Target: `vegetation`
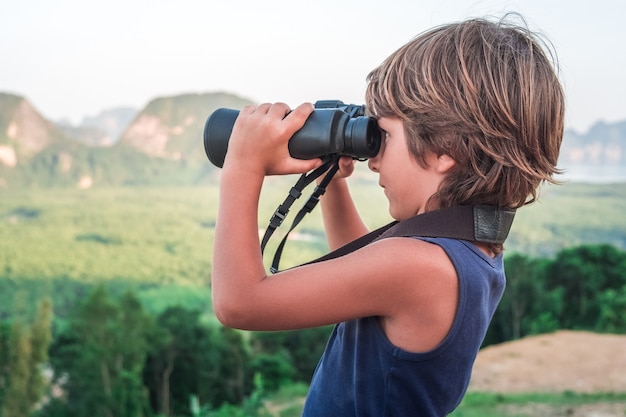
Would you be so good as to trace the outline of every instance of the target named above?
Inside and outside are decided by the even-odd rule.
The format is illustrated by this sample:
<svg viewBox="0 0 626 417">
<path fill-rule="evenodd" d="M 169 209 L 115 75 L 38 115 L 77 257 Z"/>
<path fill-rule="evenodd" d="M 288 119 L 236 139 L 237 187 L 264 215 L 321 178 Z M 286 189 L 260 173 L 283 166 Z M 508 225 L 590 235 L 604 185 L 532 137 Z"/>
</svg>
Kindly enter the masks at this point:
<svg viewBox="0 0 626 417">
<path fill-rule="evenodd" d="M 280 346 L 266 334 L 238 332 L 218 325 L 206 316 L 210 313 L 180 306 L 168 308 L 156 316 L 148 314 L 137 297 L 131 292 L 115 299 L 103 286 L 99 286 L 72 311 L 67 325 L 51 334 L 51 305 L 48 299 L 43 301 L 33 322 L 27 326 L 20 320 L 14 318 L 12 327 L 4 324 L 0 328 L 0 415 L 6 417 L 31 416 L 36 409 L 36 416 L 109 416 L 132 417 L 149 416 L 234 415 L 240 405 L 256 413 L 268 393 L 277 393 L 296 383 L 303 387 L 308 381 L 328 335 L 328 329 L 316 329 L 284 333 Z M 44 365 L 50 372 L 42 373 Z"/>
<path fill-rule="evenodd" d="M 573 415 L 572 408 L 576 406 L 593 404 L 614 403 L 622 403 L 626 410 L 626 393 L 620 393 L 580 394 L 567 391 L 562 393 L 520 394 L 474 393 L 468 393 L 459 406 L 449 417 L 537 417 L 536 409 L 542 406 L 543 411 L 542 415 Z M 563 412 L 557 412 L 562 408 Z"/>
<path fill-rule="evenodd" d="M 86 141 L 72 135 L 82 136 L 77 130 L 62 128 L 45 119 L 25 98 L 0 92 L 0 187 L 15 189 L 27 187 L 74 187 L 78 185 L 95 184 L 99 186 L 152 185 L 195 185 L 204 182 L 215 175 L 216 169 L 207 162 L 202 140 L 204 127 L 207 117 L 219 107 L 241 108 L 250 103 L 249 99 L 223 93 L 188 94 L 154 99 L 137 116 L 136 120 L 127 126 L 123 135 L 110 147 L 89 146 L 90 139 Z"/>
<path fill-rule="evenodd" d="M 505 267 L 507 278 L 507 289 L 493 319 L 484 344 L 492 344 L 515 339 L 529 335 L 550 332 L 562 329 L 617 333 L 626 333 L 626 253 L 608 244 L 599 245 L 585 245 L 562 250 L 553 259 L 533 258 L 518 253 L 510 255 L 505 259 Z"/>
<path fill-rule="evenodd" d="M 544 187 L 539 201 L 532 205 L 518 210 L 511 233 L 506 243 L 507 252 L 519 252 L 535 256 L 552 256 L 561 249 L 586 244 L 610 244 L 622 249 L 626 249 L 626 224 L 623 220 L 623 215 L 626 211 L 626 183 L 612 184 L 598 184 L 569 183 L 562 185 Z"/>
<path fill-rule="evenodd" d="M 188 159 L 207 163 L 202 141 L 205 124 L 208 117 L 215 109 L 222 107 L 239 109 L 252 102 L 248 99 L 225 93 L 210 93 L 206 94 L 186 94 L 170 97 L 157 98 L 151 101 L 138 116 L 156 117 L 162 125 L 170 128 L 170 136 L 165 150 L 172 153 L 176 152 Z M 123 135 L 120 141 L 124 142 L 127 138 Z"/>
<path fill-rule="evenodd" d="M 209 290 L 213 229 L 216 219 L 217 186 L 209 181 L 202 187 L 128 187 L 83 189 L 9 189 L 0 192 L 0 416 L 178 416 L 299 416 L 303 395 L 331 328 L 275 333 L 240 332 L 221 327 L 212 315 Z M 508 287 L 485 343 L 489 344 L 558 329 L 579 329 L 626 334 L 626 228 L 621 217 L 626 205 L 626 185 L 601 185 L 568 184 L 559 188 L 546 187 L 542 202 L 519 211 L 505 251 Z M 311 260 L 327 251 L 318 210 L 304 219 L 284 250 L 282 268 Z M 353 180 L 355 197 L 366 210 L 364 219 L 371 227 L 389 222 L 386 204 L 378 189 L 359 171 Z M 501 405 L 543 399 L 469 394 L 455 416 L 489 415 L 480 403 L 502 411 Z M 263 227 L 296 178 L 270 178 L 263 192 L 259 226 Z M 593 398 L 556 394 L 545 401 L 597 401 Z M 269 261 L 282 234 L 280 228 L 265 253 Z M 294 204 L 294 213 L 305 201 Z"/>
<path fill-rule="evenodd" d="M 0 346 L 2 350 L 0 354 L 0 413 L 4 416 L 28 416 L 34 411 L 36 406 L 45 395 L 45 383 L 43 371 L 43 367 L 48 361 L 48 349 L 51 339 L 52 304 L 48 298 L 44 298 L 39 304 L 37 313 L 32 322 L 26 323 L 21 314 L 14 318 L 11 326 L 4 324 L 0 328 Z"/>
</svg>

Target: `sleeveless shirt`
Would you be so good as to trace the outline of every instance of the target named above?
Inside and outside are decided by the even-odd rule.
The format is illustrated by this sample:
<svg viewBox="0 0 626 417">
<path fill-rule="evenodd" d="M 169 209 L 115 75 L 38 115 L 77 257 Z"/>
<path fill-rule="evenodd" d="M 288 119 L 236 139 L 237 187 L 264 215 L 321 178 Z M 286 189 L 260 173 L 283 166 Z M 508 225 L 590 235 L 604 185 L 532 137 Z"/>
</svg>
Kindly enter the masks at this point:
<svg viewBox="0 0 626 417">
<path fill-rule="evenodd" d="M 502 254 L 492 259 L 467 241 L 444 238 L 418 238 L 438 245 L 444 249 L 456 270 L 459 286 L 459 296 L 456 314 L 449 332 L 439 346 L 430 351 L 422 353 L 408 352 L 393 345 L 383 332 L 377 317 L 368 317 L 341 323 L 335 326 L 313 376 L 303 411 L 303 417 L 371 417 L 446 416 L 458 406 L 468 386 L 474 361 L 505 287 L 505 280 Z"/>
</svg>

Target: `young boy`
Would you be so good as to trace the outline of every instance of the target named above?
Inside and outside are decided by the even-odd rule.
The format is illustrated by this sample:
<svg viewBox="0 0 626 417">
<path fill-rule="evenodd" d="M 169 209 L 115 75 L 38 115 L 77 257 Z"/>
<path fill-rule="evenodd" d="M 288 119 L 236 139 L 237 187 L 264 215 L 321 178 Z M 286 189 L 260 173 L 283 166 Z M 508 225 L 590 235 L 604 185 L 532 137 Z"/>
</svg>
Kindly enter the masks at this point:
<svg viewBox="0 0 626 417">
<path fill-rule="evenodd" d="M 457 407 L 469 383 L 472 365 L 505 285 L 501 245 L 445 238 L 385 238 L 341 257 L 287 270 L 267 277 L 259 247 L 257 209 L 264 176 L 307 172 L 321 164 L 320 160 L 297 160 L 289 156 L 287 143 L 314 108 L 307 103 L 292 110 L 283 103 L 246 106 L 235 123 L 223 167 L 212 276 L 213 305 L 218 319 L 227 326 L 252 330 L 296 329 L 337 323 L 315 373 L 304 410 L 304 416 L 444 416 Z M 440 208 L 464 205 L 485 205 L 515 209 L 535 200 L 540 183 L 553 180 L 563 130 L 564 102 L 562 89 L 551 63 L 534 37 L 525 29 L 486 20 L 477 19 L 430 29 L 400 48 L 369 75 L 365 106 L 384 132 L 380 152 L 368 162 L 370 169 L 379 175 L 393 219 L 402 220 Z M 320 200 L 331 250 L 367 233 L 350 197 L 345 178 L 353 171 L 352 161 L 344 157 L 339 173 Z"/>
</svg>

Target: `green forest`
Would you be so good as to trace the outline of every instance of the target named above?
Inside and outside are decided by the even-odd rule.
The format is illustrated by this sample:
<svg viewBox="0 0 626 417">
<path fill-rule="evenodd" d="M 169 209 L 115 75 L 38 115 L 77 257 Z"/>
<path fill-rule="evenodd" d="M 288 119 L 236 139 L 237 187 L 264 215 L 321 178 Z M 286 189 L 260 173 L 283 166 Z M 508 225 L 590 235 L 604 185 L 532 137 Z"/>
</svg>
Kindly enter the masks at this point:
<svg viewBox="0 0 626 417">
<path fill-rule="evenodd" d="M 216 218 L 217 188 L 216 184 L 190 187 L 112 187 L 81 190 L 58 188 L 0 190 L 0 417 L 130 417 L 297 416 L 311 376 L 330 332 L 330 327 L 287 332 L 243 332 L 222 327 L 211 312 L 210 279 L 213 230 Z M 507 288 L 484 343 L 488 345 L 561 329 L 591 330 L 597 332 L 626 333 L 626 198 L 626 184 L 567 184 L 545 187 L 539 203 L 520 209 L 505 248 Z M 299 225 L 286 246 L 281 263 L 283 268 L 313 259 L 327 251 L 320 214 L 315 210 Z M 353 192 L 368 226 L 374 227 L 389 222 L 386 201 L 379 189 L 357 172 L 353 179 Z M 263 191 L 259 222 L 262 229 L 295 180 L 289 177 L 269 179 Z M 282 236 L 280 230 L 266 250 L 269 261 Z"/>
</svg>

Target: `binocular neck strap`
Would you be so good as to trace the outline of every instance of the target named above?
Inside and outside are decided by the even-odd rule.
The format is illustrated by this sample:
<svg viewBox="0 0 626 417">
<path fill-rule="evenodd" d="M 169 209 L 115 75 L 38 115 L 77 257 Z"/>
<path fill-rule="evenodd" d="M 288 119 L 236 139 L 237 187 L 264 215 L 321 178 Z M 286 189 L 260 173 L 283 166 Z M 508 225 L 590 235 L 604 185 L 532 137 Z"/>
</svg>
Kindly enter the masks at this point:
<svg viewBox="0 0 626 417">
<path fill-rule="evenodd" d="M 420 214 L 399 222 L 395 221 L 379 228 L 315 260 L 308 262 L 308 264 L 324 261 L 342 256 L 355 251 L 375 241 L 391 237 L 439 237 L 487 243 L 502 244 L 506 239 L 512 225 L 516 211 L 512 209 L 501 209 L 494 206 L 478 205 L 474 206 L 457 206 L 440 209 Z"/>
<path fill-rule="evenodd" d="M 321 166 L 309 173 L 302 175 L 297 182 L 291 189 L 288 195 L 282 204 L 280 204 L 272 216 L 261 243 L 261 252 L 264 253 L 265 248 L 270 238 L 276 229 L 282 224 L 294 202 L 302 195 L 302 191 L 317 178 L 326 173 L 325 177 L 320 181 L 307 201 L 296 215 L 290 228 L 283 238 L 276 251 L 272 265 L 270 269 L 272 273 L 278 272 L 278 266 L 283 249 L 289 234 L 297 226 L 307 213 L 311 212 L 317 204 L 321 196 L 325 193 L 327 185 L 338 170 L 338 163 L 340 156 L 334 155 L 324 162 Z"/>
<path fill-rule="evenodd" d="M 516 211 L 512 209 L 504 209 L 486 205 L 477 205 L 473 206 L 457 206 L 439 209 L 417 215 L 402 221 L 394 221 L 359 238 L 307 264 L 314 263 L 339 257 L 361 248 L 375 241 L 390 237 L 440 237 L 495 244 L 502 244 L 506 239 L 512 225 Z M 273 274 L 278 272 L 280 258 L 289 234 L 298 225 L 305 215 L 314 209 L 329 183 L 338 170 L 339 156 L 335 155 L 328 159 L 317 169 L 307 174 L 302 175 L 282 204 L 276 209 L 265 232 L 261 245 L 262 254 L 272 234 L 282 224 L 295 200 L 301 196 L 303 189 L 320 176 L 326 174 L 309 198 L 296 215 L 291 226 L 278 246 L 270 270 Z"/>
</svg>

